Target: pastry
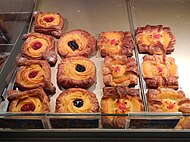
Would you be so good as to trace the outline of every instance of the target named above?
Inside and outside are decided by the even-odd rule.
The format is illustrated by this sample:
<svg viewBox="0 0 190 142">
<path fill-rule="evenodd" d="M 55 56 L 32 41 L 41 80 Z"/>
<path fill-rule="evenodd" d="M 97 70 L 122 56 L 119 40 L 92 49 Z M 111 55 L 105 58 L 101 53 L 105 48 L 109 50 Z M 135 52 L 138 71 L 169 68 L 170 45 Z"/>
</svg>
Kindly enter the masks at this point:
<svg viewBox="0 0 190 142">
<path fill-rule="evenodd" d="M 52 36 L 39 33 L 31 33 L 29 34 L 23 36 L 25 37 L 23 37 L 26 41 L 24 43 L 21 50 L 22 56 L 23 56 L 29 59 L 39 59 L 39 60 L 43 59 L 47 60 L 50 64 L 51 65 L 55 65 L 55 64 L 57 60 L 57 56 L 55 52 L 54 53 L 55 46 L 55 42 L 53 37 Z"/>
<path fill-rule="evenodd" d="M 11 112 L 45 112 L 50 112 L 50 101 L 48 97 L 47 97 L 45 92 L 44 92 L 42 88 L 38 88 L 34 89 L 21 92 L 19 91 L 13 90 L 9 90 L 8 93 L 9 106 L 8 111 Z"/>
<path fill-rule="evenodd" d="M 166 57 L 165 55 L 145 55 L 143 58 L 142 67 L 142 71 L 143 77 L 145 81 L 148 88 L 154 89 L 160 87 L 165 87 L 172 88 L 177 90 L 178 88 L 178 77 L 177 66 L 175 63 L 175 62 L 174 58 L 170 57 Z"/>
<path fill-rule="evenodd" d="M 136 62 L 134 58 L 133 57 L 127 58 L 127 56 L 116 56 L 113 58 L 112 58 L 108 56 L 107 55 L 104 59 L 103 70 L 103 80 L 105 85 L 108 86 L 134 86 L 137 84 L 138 80 L 138 67 Z"/>
<path fill-rule="evenodd" d="M 64 25 L 63 18 L 59 13 L 51 12 L 36 12 L 38 13 L 34 15 L 35 20 L 34 23 L 34 29 L 37 33 L 38 32 L 46 34 L 49 34 L 57 38 L 61 38 L 60 37 L 62 34 L 62 29 Z"/>
<path fill-rule="evenodd" d="M 87 90 L 79 88 L 71 88 L 63 92 L 57 97 L 56 102 L 56 108 L 55 112 L 62 113 L 93 113 L 98 112 L 99 108 L 98 100 L 97 99 L 95 94 Z"/>
<path fill-rule="evenodd" d="M 94 63 L 87 58 L 85 57 L 80 56 L 76 57 L 71 57 L 63 59 L 59 65 L 58 64 L 57 81 L 59 86 L 65 88 L 87 88 L 93 85 L 93 84 L 96 80 L 96 69 Z"/>
<path fill-rule="evenodd" d="M 144 27 L 138 27 L 136 31 L 136 39 L 138 46 L 139 52 L 142 53 L 157 54 L 161 54 L 170 53 L 174 51 L 174 46 L 176 42 L 175 38 L 171 31 L 170 27 L 165 27 L 162 25 L 150 26 L 152 25 L 147 25 Z"/>
<path fill-rule="evenodd" d="M 96 49 L 96 41 L 95 39 L 91 34 L 84 30 L 78 29 L 79 30 L 74 30 L 64 33 L 61 37 L 58 42 L 58 53 L 63 57 L 83 56 L 88 57 L 94 53 L 95 53 Z"/>
<path fill-rule="evenodd" d="M 119 55 L 123 55 L 132 56 L 133 54 L 134 45 L 134 41 L 130 32 L 126 32 L 118 31 L 119 32 L 114 31 L 112 32 L 102 32 L 99 37 L 98 42 L 98 47 L 100 51 L 102 57 L 104 57 L 108 55 L 114 57 L 112 56 Z"/>
<path fill-rule="evenodd" d="M 129 112 L 136 112 L 143 111 L 144 109 L 143 103 L 139 96 L 139 90 L 137 89 L 131 89 L 127 87 L 122 86 L 118 86 L 116 87 L 104 87 L 103 90 L 103 96 L 101 100 L 101 113 L 104 114 L 126 114 Z M 127 118 L 124 116 L 102 116 L 102 125 L 103 127 L 112 128 L 125 128 Z"/>
<path fill-rule="evenodd" d="M 17 62 L 17 66 L 19 66 L 19 68 L 16 75 L 16 83 L 15 81 L 17 88 L 18 86 L 20 90 L 27 90 L 36 88 L 41 87 L 48 93 L 53 94 L 55 93 L 55 88 L 51 82 L 51 73 L 50 66 L 46 60 L 29 60 L 25 58 L 19 57 L 17 57 L 16 64 Z"/>
</svg>

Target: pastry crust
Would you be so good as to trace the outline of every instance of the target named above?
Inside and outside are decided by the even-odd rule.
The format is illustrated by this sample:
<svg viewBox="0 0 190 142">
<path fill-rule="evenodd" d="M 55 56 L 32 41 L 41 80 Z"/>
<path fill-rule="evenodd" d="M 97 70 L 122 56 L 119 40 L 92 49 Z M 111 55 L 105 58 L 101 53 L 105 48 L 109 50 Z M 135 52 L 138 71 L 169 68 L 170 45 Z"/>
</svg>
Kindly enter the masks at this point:
<svg viewBox="0 0 190 142">
<path fill-rule="evenodd" d="M 84 30 L 78 29 L 76 30 L 74 30 L 64 33 L 61 37 L 58 42 L 58 52 L 62 57 L 66 57 L 83 56 L 88 57 L 93 54 L 95 53 L 96 49 L 96 39 L 91 34 Z"/>
<path fill-rule="evenodd" d="M 88 88 L 94 84 L 96 80 L 96 68 L 94 63 L 87 58 L 85 57 L 79 56 L 77 57 L 71 57 L 63 59 L 59 65 L 58 66 L 57 79 L 58 85 L 64 88 Z"/>
<path fill-rule="evenodd" d="M 98 101 L 95 94 L 87 90 L 80 88 L 71 88 L 63 92 L 57 97 L 56 102 L 56 108 L 55 112 L 62 113 L 94 113 L 99 111 L 99 106 Z"/>
<path fill-rule="evenodd" d="M 136 62 L 134 58 L 133 57 L 127 58 L 127 56 L 115 56 L 114 58 L 107 56 L 106 56 L 104 60 L 103 68 L 103 72 L 102 70 L 104 84 L 107 86 L 134 86 L 137 84 L 138 80 L 138 67 Z"/>
<path fill-rule="evenodd" d="M 55 42 L 53 37 L 52 36 L 39 33 L 30 33 L 25 35 L 22 37 L 26 40 L 25 41 L 23 45 L 21 51 L 23 57 L 25 57 L 29 59 L 34 59 L 43 60 L 43 59 L 47 60 L 50 64 L 51 65 L 55 65 L 55 64 L 57 60 L 57 56 L 55 52 Z"/>
<path fill-rule="evenodd" d="M 8 111 L 13 112 L 50 112 L 50 101 L 46 94 L 43 90 L 43 88 L 37 88 L 35 89 L 29 90 L 21 92 L 19 91 L 13 90 L 9 90 L 8 93 L 9 107 Z"/>
<path fill-rule="evenodd" d="M 62 34 L 62 29 L 64 25 L 63 17 L 58 13 L 52 12 L 39 12 L 35 15 L 34 16 L 35 19 L 34 24 L 34 29 L 37 33 L 38 32 L 46 34 L 49 34 L 57 38 L 61 38 L 60 37 Z"/>
<path fill-rule="evenodd" d="M 145 81 L 148 88 L 155 89 L 159 87 L 165 87 L 172 88 L 177 90 L 178 88 L 178 75 L 177 66 L 175 63 L 175 62 L 174 58 L 170 57 L 166 57 L 165 55 L 146 55 L 143 57 L 143 61 L 141 67 L 142 67 L 142 71 L 143 77 Z"/>
<path fill-rule="evenodd" d="M 144 27 L 138 27 L 136 31 L 136 38 L 138 46 L 139 52 L 141 53 L 158 54 L 163 54 L 170 53 L 174 51 L 174 46 L 176 42 L 175 38 L 171 31 L 170 27 L 165 27 L 162 25 L 150 26 L 152 25 L 147 25 Z"/>
<path fill-rule="evenodd" d="M 16 86 L 18 86 L 20 90 L 25 90 L 34 89 L 40 87 L 42 87 L 46 92 L 47 93 L 54 94 L 55 92 L 55 88 L 51 82 L 51 73 L 50 66 L 46 60 L 29 60 L 25 58 L 21 57 L 17 57 L 16 61 L 17 65 L 19 68 L 16 75 L 16 83 L 15 81 Z"/>
<path fill-rule="evenodd" d="M 112 57 L 116 55 L 121 55 L 132 56 L 133 54 L 134 45 L 134 41 L 130 32 L 117 31 L 114 31 L 110 32 L 102 32 L 99 37 L 98 42 L 98 47 L 100 51 L 102 57 L 108 56 L 107 55 Z"/>
<path fill-rule="evenodd" d="M 139 89 L 131 89 L 127 87 L 123 86 L 119 86 L 115 87 L 104 87 L 103 90 L 103 96 L 101 100 L 101 113 L 104 114 L 126 114 L 129 112 L 136 112 L 143 111 L 144 109 L 143 103 L 139 96 Z M 125 128 L 126 122 L 127 117 L 123 116 L 102 116 L 102 125 L 103 127 L 114 128 Z"/>
</svg>

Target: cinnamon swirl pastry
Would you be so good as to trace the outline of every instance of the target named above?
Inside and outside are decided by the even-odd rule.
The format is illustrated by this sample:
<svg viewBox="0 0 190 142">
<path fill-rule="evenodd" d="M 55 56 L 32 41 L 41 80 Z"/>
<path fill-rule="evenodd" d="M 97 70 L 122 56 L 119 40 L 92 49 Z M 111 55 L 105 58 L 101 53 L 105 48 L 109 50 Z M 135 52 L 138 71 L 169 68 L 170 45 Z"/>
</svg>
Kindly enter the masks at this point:
<svg viewBox="0 0 190 142">
<path fill-rule="evenodd" d="M 136 31 L 136 38 L 140 54 L 141 53 L 157 54 L 161 54 L 170 53 L 174 51 L 174 46 L 176 42 L 175 38 L 171 31 L 170 27 L 165 27 L 162 25 L 150 26 L 152 25 L 147 25 L 144 27 L 138 27 Z"/>
<path fill-rule="evenodd" d="M 98 47 L 101 53 L 102 58 L 103 57 L 107 56 L 107 55 L 112 57 L 116 55 L 123 55 L 132 56 L 133 54 L 134 45 L 134 41 L 130 32 L 126 32 L 118 31 L 119 32 L 114 31 L 112 32 L 102 32 L 99 37 L 98 42 Z"/>
<path fill-rule="evenodd" d="M 61 38 L 60 37 L 62 34 L 62 29 L 64 25 L 63 18 L 59 13 L 51 12 L 36 12 L 38 13 L 34 15 L 35 20 L 34 23 L 34 29 L 37 33 L 38 32 L 46 34 L 49 34 L 57 38 Z"/>
<path fill-rule="evenodd" d="M 55 88 L 51 82 L 51 73 L 50 66 L 46 60 L 29 60 L 25 58 L 20 58 L 18 57 L 16 62 L 19 67 L 19 68 L 16 75 L 16 80 L 15 84 L 20 88 L 18 89 L 25 90 L 32 89 L 36 88 L 41 87 L 48 93 L 53 94 L 55 93 Z"/>
<path fill-rule="evenodd" d="M 57 60 L 57 56 L 55 52 L 54 53 L 55 43 L 54 38 L 52 36 L 38 33 L 29 33 L 31 34 L 24 35 L 23 39 L 24 38 L 26 40 L 23 45 L 21 50 L 22 56 L 23 56 L 29 59 L 39 59 L 39 60 L 43 59 L 47 60 L 50 64 L 51 65 L 55 65 L 55 64 Z"/>
<path fill-rule="evenodd" d="M 144 109 L 143 103 L 139 96 L 139 90 L 137 89 L 131 89 L 127 87 L 122 86 L 118 86 L 116 87 L 104 87 L 103 90 L 103 96 L 101 100 L 101 113 L 104 114 L 126 114 L 129 112 L 136 112 L 143 111 Z M 123 116 L 102 116 L 102 125 L 103 127 L 114 128 L 125 128 L 126 122 L 127 117 Z"/>
<path fill-rule="evenodd" d="M 80 56 L 76 57 L 71 57 L 63 59 L 59 65 L 58 66 L 57 79 L 58 85 L 64 88 L 87 88 L 93 85 L 93 84 L 96 80 L 96 69 L 94 63 L 87 58 L 85 57 Z"/>
<path fill-rule="evenodd" d="M 95 94 L 87 90 L 79 88 L 71 88 L 61 93 L 56 100 L 56 108 L 55 112 L 64 113 L 93 113 L 98 112 L 99 108 L 98 100 L 97 99 Z"/>
<path fill-rule="evenodd" d="M 134 86 L 137 84 L 138 80 L 138 67 L 136 62 L 134 58 L 130 57 L 131 58 L 127 58 L 127 56 L 116 56 L 113 58 L 106 56 L 104 60 L 103 68 L 103 72 L 102 70 L 104 84 L 107 86 Z"/>
<path fill-rule="evenodd" d="M 174 58 L 170 57 L 166 57 L 165 55 L 146 55 L 143 57 L 142 68 L 143 77 L 145 81 L 148 88 L 154 89 L 160 87 L 165 87 L 172 88 L 177 90 L 178 88 L 178 77 L 177 66 L 175 63 L 175 62 Z"/>
<path fill-rule="evenodd" d="M 63 57 L 83 56 L 88 57 L 93 54 L 96 50 L 96 41 L 94 37 L 91 34 L 84 30 L 78 29 L 79 30 L 74 30 L 64 33 L 61 37 L 58 42 L 58 53 Z"/>
</svg>

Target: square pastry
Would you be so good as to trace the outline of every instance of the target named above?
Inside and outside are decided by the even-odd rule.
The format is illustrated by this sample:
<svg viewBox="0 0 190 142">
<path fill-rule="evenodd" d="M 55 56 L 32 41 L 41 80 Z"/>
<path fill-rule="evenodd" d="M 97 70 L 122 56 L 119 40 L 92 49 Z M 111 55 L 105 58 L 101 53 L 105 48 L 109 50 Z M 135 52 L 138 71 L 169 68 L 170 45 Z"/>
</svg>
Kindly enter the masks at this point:
<svg viewBox="0 0 190 142">
<path fill-rule="evenodd" d="M 146 25 L 145 27 L 138 27 L 136 31 L 136 39 L 138 46 L 139 52 L 142 53 L 157 54 L 161 54 L 170 53 L 174 51 L 174 46 L 176 42 L 175 38 L 171 31 L 170 27 L 165 27 L 162 25 L 158 25 L 154 26 L 150 25 Z"/>
<path fill-rule="evenodd" d="M 142 100 L 141 101 L 140 96 L 139 89 L 131 89 L 127 87 L 122 86 L 118 86 L 116 87 L 104 87 L 103 90 L 103 96 L 101 100 L 101 113 L 104 114 L 126 114 L 129 112 L 137 112 L 144 111 L 144 108 Z M 127 117 L 125 116 L 121 116 L 117 115 L 115 116 L 102 116 L 101 120 L 102 124 L 103 127 L 108 128 L 125 128 L 126 124 Z"/>
<path fill-rule="evenodd" d="M 178 88 L 178 75 L 177 66 L 175 63 L 175 62 L 174 58 L 165 56 L 166 55 L 146 55 L 143 57 L 143 61 L 141 66 L 142 70 L 143 77 L 145 81 L 148 88 L 154 89 L 160 87 L 165 87 L 172 88 L 177 90 Z"/>
<path fill-rule="evenodd" d="M 46 60 L 29 60 L 25 58 L 21 57 L 17 57 L 16 62 L 18 67 L 19 67 L 17 72 L 16 75 L 16 81 L 15 83 L 17 87 L 21 90 L 25 90 L 34 89 L 40 87 L 42 87 L 45 91 L 47 93 L 54 94 L 55 92 L 55 88 L 51 82 L 51 73 L 50 66 Z"/>
<path fill-rule="evenodd" d="M 22 91 L 10 90 L 8 92 L 9 107 L 8 110 L 10 112 L 42 112 L 40 113 L 46 112 L 50 112 L 50 100 L 49 98 L 43 90 L 44 89 L 40 87 L 40 88 L 33 89 L 21 92 Z"/>
<path fill-rule="evenodd" d="M 117 31 L 113 31 L 111 32 L 102 32 L 99 37 L 98 42 L 98 47 L 100 51 L 102 57 L 109 56 L 122 55 L 132 56 L 133 54 L 134 45 L 134 41 L 130 32 Z"/>
<path fill-rule="evenodd" d="M 135 86 L 138 82 L 138 67 L 136 61 L 133 57 L 121 56 L 114 56 L 113 58 L 108 56 L 107 55 L 104 59 L 103 70 L 103 72 L 102 70 L 104 84 L 107 86 Z"/>
</svg>

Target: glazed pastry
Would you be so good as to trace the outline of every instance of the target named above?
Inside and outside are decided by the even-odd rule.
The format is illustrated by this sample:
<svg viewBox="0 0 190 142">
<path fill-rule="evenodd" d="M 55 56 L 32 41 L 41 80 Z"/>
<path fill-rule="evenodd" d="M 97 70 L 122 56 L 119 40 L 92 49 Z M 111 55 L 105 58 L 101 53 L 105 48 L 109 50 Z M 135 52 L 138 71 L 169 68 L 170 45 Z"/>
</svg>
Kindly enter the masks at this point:
<svg viewBox="0 0 190 142">
<path fill-rule="evenodd" d="M 93 85 L 93 84 L 96 80 L 96 69 L 94 63 L 87 58 L 85 57 L 80 56 L 76 57 L 72 57 L 66 58 L 63 60 L 61 62 L 58 66 L 58 70 L 57 77 L 58 85 L 64 88 L 87 88 Z"/>
<path fill-rule="evenodd" d="M 112 32 L 102 32 L 99 37 L 98 42 L 98 47 L 100 51 L 102 57 L 108 56 L 107 55 L 112 57 L 116 55 L 121 55 L 132 56 L 133 54 L 134 45 L 134 41 L 130 32 L 126 32 L 118 31 L 119 32 L 114 31 Z"/>
<path fill-rule="evenodd" d="M 137 84 L 138 80 L 138 67 L 136 62 L 134 58 L 130 57 L 131 58 L 127 58 L 127 56 L 116 56 L 113 58 L 106 56 L 104 60 L 103 69 L 103 80 L 105 85 L 108 86 L 134 86 Z"/>
<path fill-rule="evenodd" d="M 154 89 L 160 87 L 165 87 L 172 88 L 177 90 L 178 88 L 178 77 L 177 66 L 175 63 L 175 62 L 174 58 L 170 57 L 167 57 L 163 55 L 145 55 L 143 58 L 142 66 L 142 71 L 143 77 L 145 81 L 148 88 Z"/>
<path fill-rule="evenodd" d="M 29 60 L 25 58 L 19 57 L 17 57 L 17 61 L 16 62 L 19 67 L 19 68 L 16 75 L 16 86 L 18 86 L 20 90 L 27 90 L 36 88 L 41 87 L 48 93 L 53 94 L 55 93 L 55 88 L 51 82 L 51 73 L 50 66 L 46 60 Z"/>
<path fill-rule="evenodd" d="M 95 94 L 87 90 L 79 88 L 71 88 L 61 93 L 56 100 L 56 108 L 55 112 L 64 113 L 93 113 L 98 112 L 99 108 L 98 100 L 97 99 Z"/>
<path fill-rule="evenodd" d="M 20 91 L 12 90 L 8 91 L 9 108 L 8 111 L 11 112 L 42 112 L 40 113 L 46 112 L 50 112 L 50 101 L 48 97 L 47 97 L 45 92 L 44 92 L 42 88 L 37 88 L 35 89 L 29 90 L 21 92 Z"/>
<path fill-rule="evenodd" d="M 21 50 L 22 56 L 23 56 L 29 59 L 39 59 L 39 60 L 43 59 L 47 60 L 50 64 L 51 65 L 55 65 L 55 64 L 57 60 L 57 56 L 54 50 L 55 48 L 55 42 L 53 37 L 52 36 L 39 33 L 32 33 L 28 34 L 23 36 L 25 37 L 23 37 L 26 41 L 24 43 Z"/>
<path fill-rule="evenodd" d="M 38 32 L 46 34 L 49 34 L 57 38 L 61 38 L 60 37 L 62 34 L 62 29 L 64 25 L 63 18 L 59 13 L 51 12 L 37 12 L 37 14 L 34 14 L 35 21 L 34 22 L 34 29 L 37 33 Z"/>
<path fill-rule="evenodd" d="M 139 112 L 144 110 L 143 102 L 142 101 L 139 96 L 139 90 L 137 89 L 131 89 L 127 87 L 122 86 L 118 86 L 116 87 L 104 87 L 103 90 L 103 96 L 101 100 L 101 113 L 104 114 L 126 114 L 129 112 Z M 102 125 L 103 127 L 112 128 L 125 128 L 127 118 L 124 116 L 102 116 Z"/>
<path fill-rule="evenodd" d="M 147 25 L 144 27 L 138 27 L 136 31 L 136 38 L 140 54 L 141 53 L 157 54 L 161 54 L 170 53 L 174 51 L 174 46 L 176 42 L 175 38 L 171 31 L 170 27 L 165 27 L 162 25 L 150 26 L 152 25 Z"/>
<path fill-rule="evenodd" d="M 58 42 L 58 53 L 63 57 L 83 56 L 88 57 L 94 53 L 95 53 L 96 49 L 96 41 L 95 39 L 91 34 L 84 30 L 78 29 L 79 30 L 74 30 L 64 33 L 61 37 Z"/>
</svg>

